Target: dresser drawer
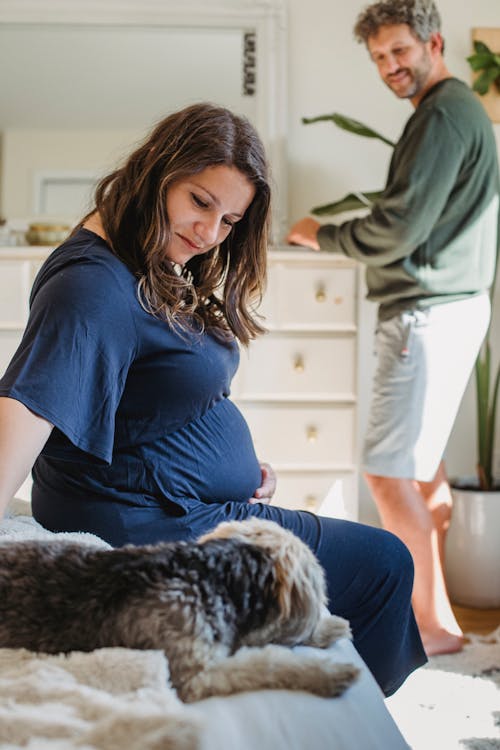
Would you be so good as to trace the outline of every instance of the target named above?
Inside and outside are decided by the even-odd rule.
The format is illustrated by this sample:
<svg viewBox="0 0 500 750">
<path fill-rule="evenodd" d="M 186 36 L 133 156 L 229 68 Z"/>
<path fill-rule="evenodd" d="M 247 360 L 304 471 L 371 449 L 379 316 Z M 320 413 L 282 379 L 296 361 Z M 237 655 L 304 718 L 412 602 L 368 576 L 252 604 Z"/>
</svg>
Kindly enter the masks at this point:
<svg viewBox="0 0 500 750">
<path fill-rule="evenodd" d="M 287 265 L 277 263 L 270 266 L 268 278 L 268 287 L 260 311 L 264 315 L 269 326 L 298 328 L 319 327 L 355 327 L 356 323 L 357 276 L 354 268 L 337 268 L 325 263 L 317 262 L 313 264 L 300 263 Z"/>
<path fill-rule="evenodd" d="M 353 406 L 325 404 L 313 405 L 293 405 L 273 403 L 268 405 L 249 403 L 239 405 L 249 425 L 254 441 L 257 454 L 260 460 L 268 462 L 274 465 L 285 464 L 289 467 L 300 466 L 352 467 L 354 461 L 355 410 Z"/>
<path fill-rule="evenodd" d="M 31 275 L 31 269 L 29 261 L 4 260 L 1 265 L 1 281 L 0 308 L 0 326 L 24 328 L 27 319 L 28 305 L 28 298 L 32 280 Z"/>
<path fill-rule="evenodd" d="M 21 338 L 22 332 L 5 330 L 0 332 L 0 377 L 2 377 L 20 342 Z"/>
<path fill-rule="evenodd" d="M 239 371 L 234 381 L 233 392 L 244 397 L 275 396 L 300 397 L 308 394 L 317 399 L 326 398 L 353 399 L 356 389 L 356 341 L 351 335 L 289 334 L 275 332 L 252 342 L 248 351 L 242 350 Z"/>
<path fill-rule="evenodd" d="M 272 504 L 278 506 L 295 510 L 305 510 L 336 518 L 357 519 L 357 478 L 354 472 L 278 472 L 277 488 Z"/>
</svg>

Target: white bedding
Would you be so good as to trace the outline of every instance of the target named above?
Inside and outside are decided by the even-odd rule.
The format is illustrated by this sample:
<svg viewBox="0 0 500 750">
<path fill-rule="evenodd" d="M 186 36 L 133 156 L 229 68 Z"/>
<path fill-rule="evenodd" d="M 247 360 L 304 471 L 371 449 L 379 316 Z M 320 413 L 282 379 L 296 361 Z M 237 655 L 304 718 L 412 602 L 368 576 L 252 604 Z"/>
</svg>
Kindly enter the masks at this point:
<svg viewBox="0 0 500 750">
<path fill-rule="evenodd" d="M 264 691 L 243 693 L 223 698 L 212 698 L 189 705 L 181 704 L 168 681 L 168 664 L 162 652 L 114 648 L 99 649 L 94 652 L 52 656 L 31 653 L 21 649 L 0 649 L 0 750 L 23 748 L 34 750 L 241 750 L 408 750 L 407 745 L 386 708 L 380 690 L 350 642 L 343 639 L 328 650 L 340 661 L 354 662 L 361 667 L 361 677 L 340 698 L 327 699 L 295 691 Z M 10 507 L 11 515 L 0 524 L 0 541 L 55 536 L 41 527 L 29 515 L 14 515 L 23 511 L 23 505 L 18 503 Z M 66 535 L 83 543 L 105 544 L 102 540 L 87 534 Z M 319 659 L 324 658 L 323 650 L 306 648 Z"/>
</svg>

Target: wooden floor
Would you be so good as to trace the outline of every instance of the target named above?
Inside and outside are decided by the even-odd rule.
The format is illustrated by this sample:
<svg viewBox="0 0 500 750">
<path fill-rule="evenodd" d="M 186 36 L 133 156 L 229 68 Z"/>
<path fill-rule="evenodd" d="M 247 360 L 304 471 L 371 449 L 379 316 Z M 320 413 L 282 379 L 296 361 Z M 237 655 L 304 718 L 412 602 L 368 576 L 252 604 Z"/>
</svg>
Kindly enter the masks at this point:
<svg viewBox="0 0 500 750">
<path fill-rule="evenodd" d="M 500 624 L 500 608 L 494 609 L 484 609 L 468 608 L 456 605 L 452 605 L 456 617 L 464 633 L 471 632 L 478 634 L 488 634 L 495 630 Z"/>
</svg>

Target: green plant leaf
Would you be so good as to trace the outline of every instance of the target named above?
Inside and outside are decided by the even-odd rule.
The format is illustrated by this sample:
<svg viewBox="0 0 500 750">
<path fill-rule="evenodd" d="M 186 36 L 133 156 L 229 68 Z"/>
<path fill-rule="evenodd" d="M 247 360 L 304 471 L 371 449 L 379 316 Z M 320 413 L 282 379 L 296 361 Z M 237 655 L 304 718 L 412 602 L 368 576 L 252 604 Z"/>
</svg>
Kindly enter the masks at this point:
<svg viewBox="0 0 500 750">
<path fill-rule="evenodd" d="M 478 71 L 484 68 L 487 68 L 491 66 L 497 65 L 496 59 L 498 56 L 491 53 L 486 54 L 475 54 L 466 58 L 469 64 L 473 71 Z"/>
<path fill-rule="evenodd" d="M 375 200 L 382 194 L 382 191 L 368 191 L 364 192 L 350 193 L 341 199 L 335 202 L 315 207 L 311 209 L 311 213 L 318 216 L 331 215 L 337 214 L 354 210 L 365 209 L 370 208 Z"/>
<path fill-rule="evenodd" d="M 475 362 L 476 395 L 477 413 L 477 429 L 478 451 L 477 465 L 478 467 L 478 478 L 482 490 L 487 482 L 486 475 L 488 435 L 488 409 L 490 380 L 491 358 L 491 350 L 489 341 L 485 342 Z"/>
<path fill-rule="evenodd" d="M 494 485 L 493 470 L 493 459 L 497 408 L 500 385 L 500 364 L 498 365 L 493 386 L 490 392 L 492 363 L 491 356 L 491 347 L 487 338 L 475 362 L 477 412 L 477 428 L 478 448 L 477 471 L 480 489 L 487 491 L 492 490 Z"/>
<path fill-rule="evenodd" d="M 476 53 L 481 54 L 491 54 L 491 51 L 489 47 L 483 42 L 479 40 L 476 40 L 473 42 L 473 46 Z"/>
<path fill-rule="evenodd" d="M 487 428 L 485 444 L 485 455 L 484 472 L 486 488 L 488 491 L 493 489 L 493 462 L 494 442 L 496 418 L 498 396 L 498 392 L 500 383 L 500 364 L 497 371 L 489 405 L 488 413 Z"/>
<path fill-rule="evenodd" d="M 302 118 L 302 124 L 311 124 L 324 121 L 331 121 L 340 128 L 356 135 L 365 137 L 378 139 L 390 146 L 394 147 L 395 143 L 376 131 L 359 121 L 337 113 L 317 116 L 312 118 Z"/>
<path fill-rule="evenodd" d="M 472 88 L 476 92 L 481 95 L 485 95 L 488 91 L 490 86 L 496 79 L 500 77 L 500 67 L 496 66 L 492 66 L 494 67 L 488 68 L 481 73 L 480 74 L 475 81 Z"/>
</svg>

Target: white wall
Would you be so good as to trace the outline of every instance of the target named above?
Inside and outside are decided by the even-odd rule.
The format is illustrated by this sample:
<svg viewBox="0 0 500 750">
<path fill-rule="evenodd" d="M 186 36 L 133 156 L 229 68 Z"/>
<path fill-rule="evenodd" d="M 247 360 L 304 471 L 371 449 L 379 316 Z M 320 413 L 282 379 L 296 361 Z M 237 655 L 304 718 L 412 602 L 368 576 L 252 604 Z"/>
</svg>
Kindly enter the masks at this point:
<svg viewBox="0 0 500 750">
<path fill-rule="evenodd" d="M 73 130 L 16 129 L 3 131 L 3 164 L 0 173 L 0 213 L 11 220 L 35 218 L 34 201 L 35 175 L 57 173 L 92 173 L 97 178 L 110 171 L 118 160 L 128 153 L 138 136 L 137 131 L 125 130 Z M 76 220 L 86 208 L 82 207 L 77 216 L 71 217 Z M 68 218 L 59 216 L 51 218 Z"/>
<path fill-rule="evenodd" d="M 376 189 L 383 186 L 391 151 L 383 143 L 357 138 L 327 123 L 302 126 L 300 118 L 336 111 L 362 120 L 394 140 L 413 110 L 408 102 L 398 100 L 381 81 L 364 47 L 354 40 L 352 31 L 357 15 L 369 3 L 356 0 L 288 0 L 289 14 L 289 218 L 291 222 L 308 213 L 311 207 L 338 198 L 352 189 Z M 471 28 L 476 27 L 500 27 L 500 11 L 498 0 L 476 0 L 462 5 L 454 0 L 437 0 L 443 23 L 447 64 L 454 75 L 470 83 L 470 69 L 465 59 L 471 51 Z M 450 473 L 474 473 L 475 456 L 473 388 L 469 388 L 448 447 L 447 460 Z M 372 367 L 371 342 L 375 307 L 365 301 L 361 305 L 362 327 L 360 374 L 360 431 L 362 435 L 368 406 Z M 362 481 L 360 491 L 360 512 L 362 520 L 377 521 L 377 513 Z M 497 139 L 500 146 L 500 125 L 494 125 Z"/>
</svg>

